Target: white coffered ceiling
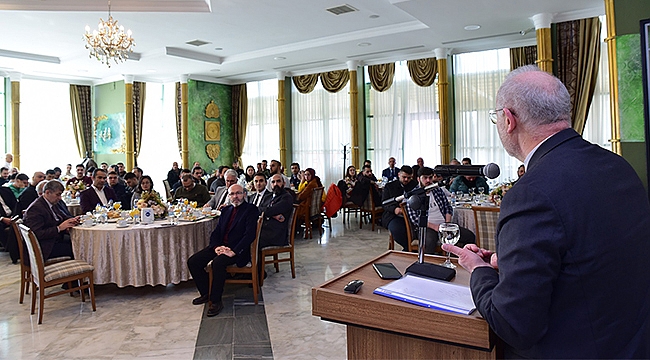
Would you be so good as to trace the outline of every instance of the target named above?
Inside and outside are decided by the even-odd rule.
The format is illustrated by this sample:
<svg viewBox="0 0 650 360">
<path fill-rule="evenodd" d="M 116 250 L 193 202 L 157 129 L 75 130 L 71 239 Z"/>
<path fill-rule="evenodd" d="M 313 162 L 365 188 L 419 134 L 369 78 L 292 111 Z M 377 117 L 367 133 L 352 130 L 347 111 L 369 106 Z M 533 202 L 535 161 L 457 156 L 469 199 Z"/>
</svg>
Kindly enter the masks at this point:
<svg viewBox="0 0 650 360">
<path fill-rule="evenodd" d="M 132 32 L 136 43 L 134 59 L 110 68 L 89 57 L 82 38 L 85 25 L 96 28 L 99 18 L 107 19 L 107 0 L 0 0 L 0 73 L 20 73 L 24 77 L 60 79 L 93 84 L 122 79 L 125 74 L 134 75 L 138 81 L 177 81 L 182 73 L 196 79 L 231 84 L 277 77 L 278 72 L 294 75 L 346 68 L 349 61 L 357 61 L 361 65 L 434 56 L 434 48 L 446 48 L 451 53 L 535 44 L 534 30 L 520 36 L 520 32 L 533 28 L 532 15 L 549 12 L 556 22 L 605 14 L 603 0 L 112 0 L 112 16 Z M 345 5 L 359 10 L 335 16 L 325 9 Z M 481 25 L 480 29 L 472 31 L 463 30 L 466 25 Z M 186 44 L 195 40 L 208 43 L 200 46 Z"/>
</svg>

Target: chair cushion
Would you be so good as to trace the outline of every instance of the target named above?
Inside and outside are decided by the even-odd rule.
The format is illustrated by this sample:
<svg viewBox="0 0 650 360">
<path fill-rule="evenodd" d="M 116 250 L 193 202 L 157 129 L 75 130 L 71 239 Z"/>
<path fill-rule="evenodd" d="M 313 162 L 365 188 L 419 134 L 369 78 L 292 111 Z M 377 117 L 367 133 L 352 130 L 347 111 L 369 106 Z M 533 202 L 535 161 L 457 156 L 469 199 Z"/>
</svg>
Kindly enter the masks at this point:
<svg viewBox="0 0 650 360">
<path fill-rule="evenodd" d="M 45 266 L 64 261 L 71 260 L 71 257 L 67 256 L 61 256 L 63 257 L 58 257 L 49 259 L 45 261 Z"/>
<path fill-rule="evenodd" d="M 280 249 L 291 249 L 291 245 L 289 244 L 281 246 L 267 246 L 261 249 L 261 251 L 267 250 Z"/>
<path fill-rule="evenodd" d="M 81 274 L 85 272 L 91 271 L 95 270 L 93 266 L 83 261 L 79 260 L 68 260 L 70 261 L 65 261 L 46 266 L 44 268 L 44 281 L 49 282 L 58 279 L 70 276 Z"/>
</svg>

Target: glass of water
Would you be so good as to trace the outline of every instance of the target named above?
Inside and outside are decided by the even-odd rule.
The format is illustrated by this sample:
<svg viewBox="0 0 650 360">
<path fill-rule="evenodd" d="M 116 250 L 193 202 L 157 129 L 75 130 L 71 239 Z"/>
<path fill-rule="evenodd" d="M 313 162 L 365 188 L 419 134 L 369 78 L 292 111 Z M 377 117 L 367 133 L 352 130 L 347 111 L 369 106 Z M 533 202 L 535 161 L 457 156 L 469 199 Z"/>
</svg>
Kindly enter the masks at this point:
<svg viewBox="0 0 650 360">
<path fill-rule="evenodd" d="M 438 230 L 440 242 L 443 244 L 448 244 L 455 245 L 458 241 L 460 237 L 460 233 L 459 226 L 453 223 L 441 223 Z M 453 268 L 457 267 L 450 261 L 450 251 L 448 254 L 446 261 L 441 265 L 449 268 Z"/>
</svg>

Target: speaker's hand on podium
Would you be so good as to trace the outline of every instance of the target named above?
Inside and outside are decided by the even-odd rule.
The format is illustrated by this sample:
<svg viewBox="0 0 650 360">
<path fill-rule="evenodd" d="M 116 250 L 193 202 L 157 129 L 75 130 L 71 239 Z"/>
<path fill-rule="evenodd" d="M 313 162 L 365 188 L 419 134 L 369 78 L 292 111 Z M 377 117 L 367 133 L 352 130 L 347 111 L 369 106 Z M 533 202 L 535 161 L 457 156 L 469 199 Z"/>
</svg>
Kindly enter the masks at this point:
<svg viewBox="0 0 650 360">
<path fill-rule="evenodd" d="M 473 244 L 469 244 L 462 248 L 449 244 L 443 244 L 441 248 L 445 251 L 450 252 L 458 256 L 460 265 L 471 273 L 476 267 L 491 267 L 497 269 L 498 267 L 496 254 L 484 249 L 482 249 Z"/>
</svg>

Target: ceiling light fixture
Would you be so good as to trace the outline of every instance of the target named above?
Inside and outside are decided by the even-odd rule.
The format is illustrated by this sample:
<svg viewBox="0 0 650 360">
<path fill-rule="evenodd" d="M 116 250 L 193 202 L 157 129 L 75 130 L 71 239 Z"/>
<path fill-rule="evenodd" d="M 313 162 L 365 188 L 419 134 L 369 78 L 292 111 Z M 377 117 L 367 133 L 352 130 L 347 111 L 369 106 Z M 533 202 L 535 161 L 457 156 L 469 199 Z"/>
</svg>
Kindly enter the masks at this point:
<svg viewBox="0 0 650 360">
<path fill-rule="evenodd" d="M 481 26 L 477 24 L 472 24 L 474 25 L 468 25 L 464 27 L 464 30 L 471 31 L 477 30 L 481 28 Z"/>
<path fill-rule="evenodd" d="M 112 60 L 117 64 L 128 59 L 128 53 L 132 52 L 132 48 L 135 44 L 130 28 L 125 34 L 123 25 L 117 26 L 118 21 L 113 19 L 111 15 L 111 4 L 108 0 L 109 16 L 106 22 L 100 18 L 98 26 L 98 30 L 94 30 L 90 33 L 90 27 L 86 24 L 84 38 L 86 41 L 85 48 L 91 51 L 88 57 L 93 57 L 110 68 L 111 66 L 110 61 Z"/>
<path fill-rule="evenodd" d="M 371 43 L 367 42 L 360 42 L 362 43 L 358 43 L 357 46 L 362 47 L 366 47 L 371 45 Z"/>
</svg>

